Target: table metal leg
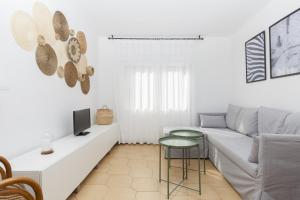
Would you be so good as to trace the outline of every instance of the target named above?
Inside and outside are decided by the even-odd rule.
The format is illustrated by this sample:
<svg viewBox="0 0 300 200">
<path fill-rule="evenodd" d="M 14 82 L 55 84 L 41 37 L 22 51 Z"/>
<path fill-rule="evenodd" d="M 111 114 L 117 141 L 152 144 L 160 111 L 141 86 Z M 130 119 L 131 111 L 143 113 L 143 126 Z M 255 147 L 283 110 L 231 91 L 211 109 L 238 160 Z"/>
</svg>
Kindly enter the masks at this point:
<svg viewBox="0 0 300 200">
<path fill-rule="evenodd" d="M 184 149 L 182 149 L 182 169 L 183 181 L 185 178 L 185 170 L 184 157 Z"/>
<path fill-rule="evenodd" d="M 200 167 L 201 169 L 200 164 L 201 157 L 200 154 L 200 148 L 198 145 L 198 169 L 199 183 L 199 194 L 201 194 L 201 170 Z"/>
<path fill-rule="evenodd" d="M 190 149 L 188 149 L 188 164 L 190 167 L 190 162 L 191 158 Z"/>
<path fill-rule="evenodd" d="M 167 176 L 167 188 L 168 198 L 169 200 L 170 192 L 169 194 L 170 189 L 169 185 L 170 181 L 169 178 L 170 180 L 170 171 L 169 173 L 170 167 L 170 149 L 171 148 L 167 147 L 168 162 L 168 164 L 167 169 L 168 167 L 167 171 L 168 169 Z"/>
<path fill-rule="evenodd" d="M 159 145 L 159 182 L 161 182 L 161 145 Z"/>
<path fill-rule="evenodd" d="M 206 164 L 205 151 L 206 150 L 205 145 L 206 144 L 205 139 L 205 134 L 203 137 L 203 152 L 204 158 L 203 156 L 204 162 L 204 174 L 206 174 Z"/>
<path fill-rule="evenodd" d="M 186 175 L 186 180 L 188 177 L 188 149 L 185 149 L 185 155 L 186 153 L 185 157 L 185 161 L 186 169 L 185 167 Z"/>
</svg>

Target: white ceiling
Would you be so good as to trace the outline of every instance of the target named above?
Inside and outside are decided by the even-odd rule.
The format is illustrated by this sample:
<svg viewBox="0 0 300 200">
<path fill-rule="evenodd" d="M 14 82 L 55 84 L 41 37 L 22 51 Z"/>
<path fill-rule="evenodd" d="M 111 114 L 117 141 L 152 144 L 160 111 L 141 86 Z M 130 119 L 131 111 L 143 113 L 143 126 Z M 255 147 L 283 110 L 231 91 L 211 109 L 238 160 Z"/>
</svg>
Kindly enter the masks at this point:
<svg viewBox="0 0 300 200">
<path fill-rule="evenodd" d="M 87 25 L 94 28 L 98 35 L 107 36 L 112 34 L 124 36 L 175 36 L 190 36 L 200 34 L 206 36 L 227 36 L 232 34 L 236 31 L 245 23 L 247 19 L 253 15 L 266 5 L 270 0 L 63 0 L 56 0 L 55 4 L 63 6 L 63 8 L 69 10 L 64 12 L 67 16 L 74 15 L 80 16 L 82 21 Z"/>
</svg>

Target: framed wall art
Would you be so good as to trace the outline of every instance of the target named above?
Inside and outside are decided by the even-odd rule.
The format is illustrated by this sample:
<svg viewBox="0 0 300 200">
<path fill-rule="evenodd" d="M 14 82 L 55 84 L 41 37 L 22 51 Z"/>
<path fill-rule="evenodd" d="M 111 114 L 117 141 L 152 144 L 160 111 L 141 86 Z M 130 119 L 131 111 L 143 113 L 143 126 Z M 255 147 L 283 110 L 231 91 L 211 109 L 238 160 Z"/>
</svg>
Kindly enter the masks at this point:
<svg viewBox="0 0 300 200">
<path fill-rule="evenodd" d="M 256 35 L 245 43 L 246 64 L 246 82 L 249 83 L 266 80 L 266 66 L 265 35 L 265 31 L 262 32 Z"/>
<path fill-rule="evenodd" d="M 270 74 L 271 78 L 276 78 L 288 76 L 293 75 L 300 74 L 300 9 L 298 9 L 269 27 L 270 43 Z"/>
</svg>

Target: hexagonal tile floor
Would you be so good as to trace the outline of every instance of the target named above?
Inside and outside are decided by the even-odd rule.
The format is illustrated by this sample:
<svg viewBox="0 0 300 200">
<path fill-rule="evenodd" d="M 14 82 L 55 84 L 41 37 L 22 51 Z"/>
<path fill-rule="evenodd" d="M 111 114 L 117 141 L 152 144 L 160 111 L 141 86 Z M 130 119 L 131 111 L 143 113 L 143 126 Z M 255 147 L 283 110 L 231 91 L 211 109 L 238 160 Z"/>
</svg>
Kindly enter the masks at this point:
<svg viewBox="0 0 300 200">
<path fill-rule="evenodd" d="M 78 192 L 71 195 L 67 200 L 167 200 L 166 183 L 159 183 L 158 178 L 159 169 L 158 162 L 158 145 L 116 145 L 111 151 L 97 166 L 83 182 Z M 241 200 L 238 194 L 211 163 L 210 161 L 207 161 L 207 171 L 206 175 L 202 175 L 202 194 L 200 195 L 196 192 L 182 188 L 178 188 L 170 197 L 171 200 Z M 188 179 L 185 183 L 186 185 L 197 188 L 197 172 L 190 171 L 188 175 Z M 176 168 L 172 168 L 171 175 L 172 181 L 178 182 L 181 178 L 182 174 L 181 169 Z M 162 178 L 166 179 L 166 160 L 162 160 Z M 177 166 L 181 166 L 181 160 L 173 159 L 172 165 Z M 191 168 L 197 169 L 197 164 L 196 160 L 191 160 Z"/>
</svg>

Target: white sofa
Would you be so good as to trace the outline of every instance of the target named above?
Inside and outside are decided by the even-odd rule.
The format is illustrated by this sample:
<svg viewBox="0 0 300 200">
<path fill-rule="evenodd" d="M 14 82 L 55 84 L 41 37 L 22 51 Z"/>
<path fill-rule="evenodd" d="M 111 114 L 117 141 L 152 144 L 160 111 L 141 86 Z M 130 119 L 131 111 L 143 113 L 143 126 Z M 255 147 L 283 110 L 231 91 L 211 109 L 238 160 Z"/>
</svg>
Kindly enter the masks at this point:
<svg viewBox="0 0 300 200">
<path fill-rule="evenodd" d="M 187 129 L 198 130 L 206 134 L 207 138 L 208 156 L 216 167 L 240 194 L 243 199 L 248 200 L 295 200 L 300 198 L 300 114 L 281 111 L 262 107 L 257 110 L 257 119 L 256 126 L 258 126 L 256 135 L 260 135 L 259 144 L 258 163 L 254 163 L 247 161 L 251 151 L 253 138 L 247 135 L 228 128 L 214 128 L 192 127 L 179 127 L 165 128 L 163 133 L 167 134 L 170 130 L 181 129 Z M 262 133 L 263 130 L 269 132 Z"/>
</svg>

